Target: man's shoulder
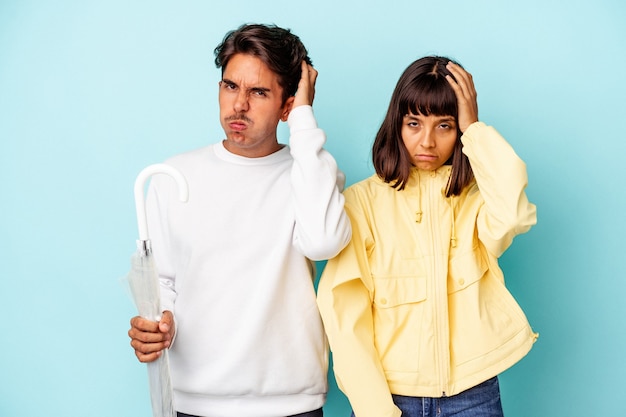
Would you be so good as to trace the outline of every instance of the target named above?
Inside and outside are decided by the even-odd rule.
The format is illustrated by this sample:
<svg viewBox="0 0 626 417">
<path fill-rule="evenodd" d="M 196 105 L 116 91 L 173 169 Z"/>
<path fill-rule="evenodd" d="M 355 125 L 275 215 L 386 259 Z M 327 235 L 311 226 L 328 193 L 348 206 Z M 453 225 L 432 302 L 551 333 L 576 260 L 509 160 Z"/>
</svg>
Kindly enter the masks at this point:
<svg viewBox="0 0 626 417">
<path fill-rule="evenodd" d="M 170 157 L 165 160 L 165 163 L 174 166 L 183 166 L 194 162 L 199 160 L 203 160 L 209 156 L 213 153 L 213 148 L 215 144 L 210 145 L 179 153 Z"/>
</svg>

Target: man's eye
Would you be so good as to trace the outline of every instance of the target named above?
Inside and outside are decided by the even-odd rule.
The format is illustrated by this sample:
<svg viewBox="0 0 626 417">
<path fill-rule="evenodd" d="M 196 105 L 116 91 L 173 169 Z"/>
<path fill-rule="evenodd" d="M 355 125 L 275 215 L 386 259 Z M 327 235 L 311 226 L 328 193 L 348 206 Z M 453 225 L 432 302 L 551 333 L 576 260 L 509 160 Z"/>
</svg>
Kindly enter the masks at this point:
<svg viewBox="0 0 626 417">
<path fill-rule="evenodd" d="M 255 90 L 253 93 L 254 95 L 259 96 L 261 97 L 266 96 L 266 92 L 262 90 Z"/>
</svg>

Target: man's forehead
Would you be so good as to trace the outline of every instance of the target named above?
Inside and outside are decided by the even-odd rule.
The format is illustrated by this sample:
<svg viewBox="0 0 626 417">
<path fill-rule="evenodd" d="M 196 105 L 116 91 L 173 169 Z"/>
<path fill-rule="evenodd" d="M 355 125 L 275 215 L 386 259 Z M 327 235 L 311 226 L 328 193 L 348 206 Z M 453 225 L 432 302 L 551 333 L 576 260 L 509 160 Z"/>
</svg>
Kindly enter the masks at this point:
<svg viewBox="0 0 626 417">
<path fill-rule="evenodd" d="M 226 65 L 223 73 L 222 78 L 239 85 L 240 84 L 250 87 L 275 88 L 278 84 L 278 77 L 260 58 L 247 54 L 235 54 Z"/>
</svg>

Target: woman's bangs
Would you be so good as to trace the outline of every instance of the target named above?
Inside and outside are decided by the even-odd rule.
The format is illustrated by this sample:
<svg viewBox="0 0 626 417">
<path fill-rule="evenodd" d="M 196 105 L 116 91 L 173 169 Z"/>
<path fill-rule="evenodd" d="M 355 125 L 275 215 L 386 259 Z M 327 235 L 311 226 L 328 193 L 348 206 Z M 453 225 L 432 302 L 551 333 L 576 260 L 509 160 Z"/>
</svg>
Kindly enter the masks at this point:
<svg viewBox="0 0 626 417">
<path fill-rule="evenodd" d="M 429 76 L 417 78 L 412 84 L 401 101 L 401 106 L 404 114 L 410 113 L 415 114 L 421 114 L 425 116 L 433 115 L 440 116 L 452 116 L 457 117 L 457 100 L 454 91 L 445 78 Z"/>
</svg>

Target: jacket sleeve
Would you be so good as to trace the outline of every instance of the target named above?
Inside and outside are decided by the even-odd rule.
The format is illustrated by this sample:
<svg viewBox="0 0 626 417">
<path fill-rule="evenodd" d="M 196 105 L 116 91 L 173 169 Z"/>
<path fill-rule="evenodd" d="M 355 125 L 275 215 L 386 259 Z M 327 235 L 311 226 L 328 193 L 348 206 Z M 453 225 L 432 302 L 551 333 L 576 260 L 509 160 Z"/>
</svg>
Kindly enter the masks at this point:
<svg viewBox="0 0 626 417">
<path fill-rule="evenodd" d="M 525 163 L 519 158 L 513 149 L 495 129 L 480 122 L 476 122 L 467 129 L 461 139 L 464 146 L 463 151 L 469 159 L 479 191 L 484 203 L 479 211 L 477 219 L 477 226 L 479 238 L 490 252 L 497 257 L 501 256 L 510 245 L 515 236 L 527 232 L 536 222 L 536 207 L 528 201 L 525 191 L 528 182 Z"/>
<path fill-rule="evenodd" d="M 339 170 L 333 157 L 323 148 L 326 138 L 324 131 L 318 128 L 311 106 L 298 106 L 291 111 L 288 121 L 290 129 L 290 149 L 294 160 L 291 175 L 292 193 L 296 222 L 294 234 L 294 244 L 303 255 L 313 260 L 324 260 L 335 256 L 349 241 L 351 234 L 350 223 L 344 211 L 344 198 L 342 194 L 345 178 L 344 174 Z"/>
<path fill-rule="evenodd" d="M 401 412 L 393 402 L 384 372 L 374 342 L 372 307 L 373 284 L 368 265 L 368 246 L 374 245 L 365 220 L 361 218 L 347 204 L 346 209 L 352 223 L 352 239 L 346 248 L 336 257 L 328 261 L 321 278 L 318 289 L 318 304 L 333 355 L 334 371 L 340 389 L 346 394 L 357 417 L 401 417 Z"/>
</svg>

